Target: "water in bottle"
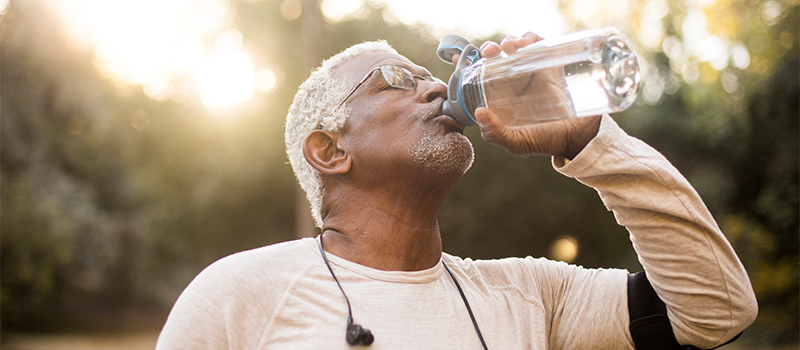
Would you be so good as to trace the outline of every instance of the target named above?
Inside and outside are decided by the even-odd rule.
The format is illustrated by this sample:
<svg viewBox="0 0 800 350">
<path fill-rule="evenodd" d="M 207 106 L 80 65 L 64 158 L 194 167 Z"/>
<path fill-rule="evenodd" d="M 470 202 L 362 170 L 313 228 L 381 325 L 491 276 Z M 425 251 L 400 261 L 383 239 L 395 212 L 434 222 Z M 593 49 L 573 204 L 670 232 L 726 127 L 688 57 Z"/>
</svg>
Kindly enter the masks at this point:
<svg viewBox="0 0 800 350">
<path fill-rule="evenodd" d="M 617 112 L 627 109 L 636 98 L 640 77 L 636 55 L 629 41 L 616 28 L 608 27 L 575 33 L 551 40 L 543 40 L 521 49 L 510 55 L 486 59 L 480 58 L 479 50 L 459 36 L 449 36 L 444 37 L 436 54 L 447 63 L 456 52 L 463 52 L 448 85 L 448 100 L 444 102 L 444 113 L 452 116 L 467 126 L 475 126 L 474 112 L 477 107 L 484 106 L 492 110 L 504 124 L 511 126 L 530 124 Z"/>
</svg>

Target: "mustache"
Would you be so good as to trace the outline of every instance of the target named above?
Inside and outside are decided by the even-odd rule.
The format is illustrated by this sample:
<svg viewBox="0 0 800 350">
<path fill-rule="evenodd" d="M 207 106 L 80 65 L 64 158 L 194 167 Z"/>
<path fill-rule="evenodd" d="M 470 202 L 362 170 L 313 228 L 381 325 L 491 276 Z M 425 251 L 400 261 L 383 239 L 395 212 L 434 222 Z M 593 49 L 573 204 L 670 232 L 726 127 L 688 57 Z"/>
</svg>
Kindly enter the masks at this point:
<svg viewBox="0 0 800 350">
<path fill-rule="evenodd" d="M 426 121 L 442 115 L 442 109 L 445 98 L 440 96 L 436 98 L 422 107 L 422 109 L 418 111 L 417 116 L 420 119 Z"/>
</svg>

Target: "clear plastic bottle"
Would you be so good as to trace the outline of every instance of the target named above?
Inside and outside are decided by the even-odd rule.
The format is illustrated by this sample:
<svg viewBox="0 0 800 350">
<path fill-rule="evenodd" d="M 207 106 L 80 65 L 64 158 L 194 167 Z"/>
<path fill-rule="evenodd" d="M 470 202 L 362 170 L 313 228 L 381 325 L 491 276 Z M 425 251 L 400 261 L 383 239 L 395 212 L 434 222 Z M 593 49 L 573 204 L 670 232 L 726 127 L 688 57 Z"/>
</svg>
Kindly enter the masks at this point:
<svg viewBox="0 0 800 350">
<path fill-rule="evenodd" d="M 447 36 L 443 38 L 437 53 L 442 60 L 449 63 L 454 53 L 465 52 L 459 59 L 448 85 L 448 100 L 444 102 L 444 114 L 452 116 L 466 126 L 475 126 L 474 112 L 477 107 L 484 106 L 492 110 L 504 124 L 511 126 L 523 125 L 618 112 L 626 109 L 635 101 L 640 80 L 640 75 L 636 55 L 628 39 L 615 28 L 608 27 L 584 31 L 549 40 L 543 40 L 525 47 L 510 55 L 486 59 L 480 57 L 479 50 L 459 36 Z"/>
</svg>

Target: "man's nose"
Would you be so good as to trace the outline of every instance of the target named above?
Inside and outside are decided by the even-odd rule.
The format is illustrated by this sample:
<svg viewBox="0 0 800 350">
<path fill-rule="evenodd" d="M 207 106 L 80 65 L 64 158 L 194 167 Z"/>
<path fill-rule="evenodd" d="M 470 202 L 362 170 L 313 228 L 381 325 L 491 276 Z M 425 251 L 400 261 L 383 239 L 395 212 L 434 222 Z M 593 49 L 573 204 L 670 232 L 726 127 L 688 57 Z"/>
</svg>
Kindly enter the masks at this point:
<svg viewBox="0 0 800 350">
<path fill-rule="evenodd" d="M 429 103 L 435 100 L 440 97 L 446 98 L 447 94 L 447 85 L 440 82 L 423 80 L 425 81 L 418 81 L 417 85 L 417 89 L 422 89 L 420 96 L 420 103 Z"/>
</svg>

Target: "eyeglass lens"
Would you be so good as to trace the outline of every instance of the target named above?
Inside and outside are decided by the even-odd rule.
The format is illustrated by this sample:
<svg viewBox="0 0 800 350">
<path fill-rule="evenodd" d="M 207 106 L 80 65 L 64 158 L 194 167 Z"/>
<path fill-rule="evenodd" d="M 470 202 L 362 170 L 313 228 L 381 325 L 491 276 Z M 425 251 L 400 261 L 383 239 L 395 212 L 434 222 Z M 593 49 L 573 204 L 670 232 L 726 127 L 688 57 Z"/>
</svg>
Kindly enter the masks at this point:
<svg viewBox="0 0 800 350">
<path fill-rule="evenodd" d="M 414 76 L 408 71 L 402 67 L 385 65 L 386 66 L 381 66 L 381 73 L 386 82 L 391 86 L 397 88 L 410 90 L 415 88 L 416 84 Z"/>
</svg>

